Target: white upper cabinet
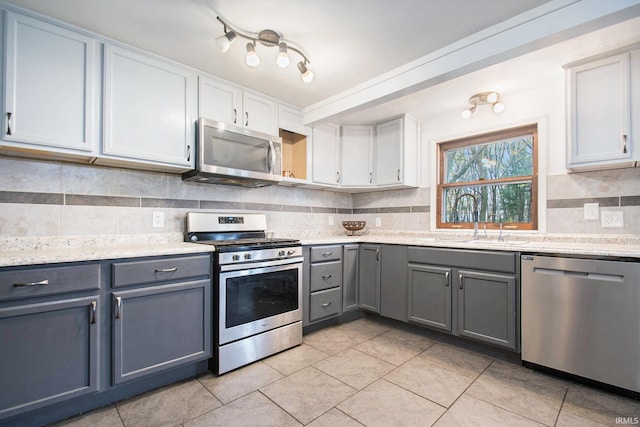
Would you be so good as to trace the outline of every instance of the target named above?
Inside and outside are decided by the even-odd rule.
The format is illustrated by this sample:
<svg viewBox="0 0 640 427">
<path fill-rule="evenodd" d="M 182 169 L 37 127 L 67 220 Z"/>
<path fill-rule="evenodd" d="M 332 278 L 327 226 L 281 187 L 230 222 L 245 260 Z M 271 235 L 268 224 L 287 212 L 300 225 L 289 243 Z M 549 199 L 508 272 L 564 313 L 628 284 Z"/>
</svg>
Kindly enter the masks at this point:
<svg viewBox="0 0 640 427">
<path fill-rule="evenodd" d="M 340 152 L 341 164 L 341 186 L 347 186 L 367 187 L 374 184 L 373 160 L 374 144 L 374 130 L 373 126 L 347 125 L 341 127 L 341 148 Z"/>
<path fill-rule="evenodd" d="M 200 76 L 199 79 L 199 116 L 205 118 L 236 125 L 241 127 L 242 113 L 242 91 L 237 87 L 219 82 L 219 81 Z"/>
<path fill-rule="evenodd" d="M 278 135 L 278 105 L 270 99 L 251 92 L 243 91 L 236 86 L 200 75 L 199 80 L 199 116 L 235 125 L 270 135 Z"/>
<path fill-rule="evenodd" d="M 37 149 L 62 153 L 78 153 L 87 156 L 97 148 L 98 122 L 95 99 L 99 85 L 95 40 L 82 34 L 26 16 L 5 11 L 5 52 L 3 145 Z"/>
<path fill-rule="evenodd" d="M 339 163 L 340 135 L 340 127 L 336 124 L 323 124 L 313 128 L 312 135 L 312 181 L 315 183 L 333 186 L 337 186 L 340 181 Z"/>
<path fill-rule="evenodd" d="M 280 104 L 278 107 L 278 127 L 282 129 L 302 135 L 307 135 L 308 131 L 306 127 L 303 122 L 303 114 L 301 110 L 295 108 Z"/>
<path fill-rule="evenodd" d="M 376 155 L 375 166 L 375 182 L 377 186 L 418 186 L 417 171 L 417 150 L 419 135 L 419 123 L 409 115 L 376 125 L 375 148 Z"/>
<path fill-rule="evenodd" d="M 632 109 L 640 107 L 640 89 L 631 85 L 632 74 L 640 75 L 640 67 L 638 63 L 638 50 L 631 53 L 627 52 L 568 67 L 568 116 L 567 120 L 569 137 L 567 168 L 571 170 L 590 170 L 632 166 L 639 158 L 637 139 L 633 132 L 639 129 L 632 129 L 631 116 Z M 632 106 L 632 101 L 639 104 Z"/>
<path fill-rule="evenodd" d="M 104 101 L 104 130 L 103 153 L 107 155 L 160 163 L 186 170 L 192 168 L 194 156 L 195 128 L 197 102 L 197 80 L 195 74 L 186 68 L 129 50 L 105 44 Z"/>
</svg>

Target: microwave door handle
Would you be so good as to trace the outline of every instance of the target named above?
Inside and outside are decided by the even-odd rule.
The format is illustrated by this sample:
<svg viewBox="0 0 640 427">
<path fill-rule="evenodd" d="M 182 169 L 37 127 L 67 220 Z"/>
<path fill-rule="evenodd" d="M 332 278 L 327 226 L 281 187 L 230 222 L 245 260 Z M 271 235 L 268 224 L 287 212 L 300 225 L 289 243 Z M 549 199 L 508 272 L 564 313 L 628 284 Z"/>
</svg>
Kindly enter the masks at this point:
<svg viewBox="0 0 640 427">
<path fill-rule="evenodd" d="M 276 160 L 275 149 L 272 140 L 269 140 L 269 157 L 270 163 L 269 168 L 271 173 L 273 174 L 274 172 L 275 164 Z"/>
</svg>

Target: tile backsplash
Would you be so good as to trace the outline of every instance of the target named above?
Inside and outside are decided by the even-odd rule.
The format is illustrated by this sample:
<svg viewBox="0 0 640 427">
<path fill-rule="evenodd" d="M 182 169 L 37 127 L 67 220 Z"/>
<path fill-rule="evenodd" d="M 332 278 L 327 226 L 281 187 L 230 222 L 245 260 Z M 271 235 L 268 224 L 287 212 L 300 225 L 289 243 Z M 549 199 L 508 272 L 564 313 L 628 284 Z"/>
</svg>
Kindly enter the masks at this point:
<svg viewBox="0 0 640 427">
<path fill-rule="evenodd" d="M 279 233 L 294 233 L 345 234 L 340 221 L 347 219 L 367 220 L 367 233 L 378 231 L 430 231 L 430 188 L 381 191 L 355 194 L 281 186 L 274 186 L 257 189 L 183 182 L 180 175 L 164 173 L 0 157 L 0 237 L 38 236 L 123 235 L 184 232 L 185 213 L 194 210 L 209 210 L 239 212 L 260 211 L 267 214 L 269 230 Z M 640 168 L 547 176 L 547 233 L 602 234 L 640 234 Z M 603 228 L 598 220 L 584 220 L 583 203 L 599 203 L 600 211 L 622 211 L 625 225 L 621 228 Z M 158 211 L 164 212 L 165 222 L 162 228 L 152 228 L 152 213 Z M 376 218 L 381 226 L 376 227 Z"/>
</svg>

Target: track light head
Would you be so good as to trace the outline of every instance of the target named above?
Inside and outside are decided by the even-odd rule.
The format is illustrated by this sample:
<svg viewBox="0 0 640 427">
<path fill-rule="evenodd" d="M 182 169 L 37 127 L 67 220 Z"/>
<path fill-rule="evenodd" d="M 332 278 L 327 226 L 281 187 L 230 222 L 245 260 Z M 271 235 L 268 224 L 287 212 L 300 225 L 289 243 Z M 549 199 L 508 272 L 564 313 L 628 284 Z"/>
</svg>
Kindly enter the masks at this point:
<svg viewBox="0 0 640 427">
<path fill-rule="evenodd" d="M 221 51 L 224 52 L 228 51 L 228 50 L 237 37 L 236 33 L 233 31 L 225 31 L 225 34 L 216 38 L 216 44 Z"/>
<path fill-rule="evenodd" d="M 313 80 L 314 76 L 313 72 L 310 71 L 302 61 L 299 61 L 297 65 L 298 70 L 300 71 L 302 80 L 306 83 L 310 83 Z"/>
<path fill-rule="evenodd" d="M 290 64 L 290 58 L 289 58 L 287 46 L 285 42 L 281 42 L 279 45 L 279 53 L 276 60 L 277 63 L 280 67 L 285 68 Z"/>
<path fill-rule="evenodd" d="M 246 62 L 248 66 L 254 67 L 260 64 L 260 59 L 255 50 L 255 44 L 250 42 L 251 43 L 247 43 L 246 48 L 247 52 L 246 57 Z"/>
</svg>

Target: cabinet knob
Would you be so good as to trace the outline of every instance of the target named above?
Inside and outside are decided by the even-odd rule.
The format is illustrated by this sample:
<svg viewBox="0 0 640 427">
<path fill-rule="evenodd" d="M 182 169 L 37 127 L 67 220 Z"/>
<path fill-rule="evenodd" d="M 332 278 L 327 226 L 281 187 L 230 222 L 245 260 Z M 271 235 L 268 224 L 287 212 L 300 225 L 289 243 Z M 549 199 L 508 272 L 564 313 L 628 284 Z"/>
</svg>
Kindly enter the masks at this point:
<svg viewBox="0 0 640 427">
<path fill-rule="evenodd" d="M 330 275 L 323 275 L 322 278 L 323 280 L 327 280 L 331 278 L 332 278 L 332 274 L 328 274 Z"/>
<path fill-rule="evenodd" d="M 35 282 L 15 283 L 14 282 L 13 287 L 20 287 L 39 286 L 48 285 L 49 283 L 48 279 L 46 279 L 41 281 Z"/>
<path fill-rule="evenodd" d="M 116 319 L 120 319 L 121 315 L 122 303 L 122 297 L 116 296 L 115 298 L 116 304 L 115 317 Z"/>
<path fill-rule="evenodd" d="M 8 135 L 12 135 L 11 124 L 12 115 L 11 111 L 6 113 L 7 117 L 7 127 L 6 134 Z"/>
</svg>

